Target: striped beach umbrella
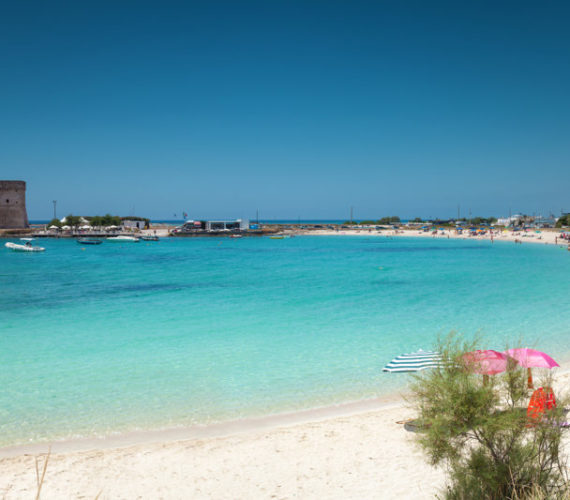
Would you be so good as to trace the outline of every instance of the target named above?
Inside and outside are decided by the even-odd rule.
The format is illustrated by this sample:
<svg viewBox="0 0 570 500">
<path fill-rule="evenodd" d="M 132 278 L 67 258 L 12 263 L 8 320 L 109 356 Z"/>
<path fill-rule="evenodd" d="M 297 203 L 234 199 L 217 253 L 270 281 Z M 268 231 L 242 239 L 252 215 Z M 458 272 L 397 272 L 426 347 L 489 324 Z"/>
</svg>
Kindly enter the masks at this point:
<svg viewBox="0 0 570 500">
<path fill-rule="evenodd" d="M 441 357 L 440 353 L 431 351 L 424 351 L 420 349 L 419 351 L 413 353 L 405 354 L 398 356 L 388 363 L 383 369 L 384 372 L 413 372 L 438 366 L 441 364 Z"/>
</svg>

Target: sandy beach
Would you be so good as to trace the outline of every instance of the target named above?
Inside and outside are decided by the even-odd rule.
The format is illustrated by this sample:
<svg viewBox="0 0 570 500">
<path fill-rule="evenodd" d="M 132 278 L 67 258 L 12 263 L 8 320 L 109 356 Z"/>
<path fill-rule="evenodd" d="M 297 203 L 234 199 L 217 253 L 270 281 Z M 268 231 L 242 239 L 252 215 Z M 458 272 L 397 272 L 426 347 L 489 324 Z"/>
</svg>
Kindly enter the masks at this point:
<svg viewBox="0 0 570 500">
<path fill-rule="evenodd" d="M 176 439 L 160 433 L 137 436 L 141 443 L 117 446 L 118 441 L 59 443 L 51 454 L 42 488 L 42 498 L 207 498 L 222 499 L 245 498 L 316 498 L 339 499 L 407 498 L 424 499 L 433 498 L 445 480 L 444 471 L 429 466 L 414 441 L 414 435 L 396 422 L 414 416 L 401 397 L 393 397 L 391 401 L 368 402 L 373 409 L 349 405 L 335 410 L 301 414 L 298 419 L 274 419 L 251 426 L 226 428 L 227 434 L 193 439 Z M 41 470 L 47 445 L 41 445 L 34 452 L 2 449 L 4 457 L 0 461 L 0 496 L 7 499 L 33 498 L 37 490 L 35 464 L 37 459 Z M 556 376 L 555 392 L 559 392 L 570 383 L 570 368 L 564 365 Z M 565 438 L 565 450 L 570 449 L 570 433 Z M 72 451 L 73 448 L 92 447 Z"/>
<path fill-rule="evenodd" d="M 443 230 L 425 232 L 420 230 L 410 229 L 389 230 L 363 229 L 352 229 L 348 230 L 314 230 L 304 234 L 328 236 L 357 236 L 400 237 L 415 237 L 437 239 L 452 239 L 475 240 L 504 241 L 521 244 L 526 243 L 558 245 L 563 248 L 570 247 L 570 241 L 562 239 L 558 230 L 543 230 L 539 233 L 533 232 L 494 231 L 493 233 L 470 235 L 467 230 L 460 234 L 454 230 L 447 229 Z"/>
</svg>

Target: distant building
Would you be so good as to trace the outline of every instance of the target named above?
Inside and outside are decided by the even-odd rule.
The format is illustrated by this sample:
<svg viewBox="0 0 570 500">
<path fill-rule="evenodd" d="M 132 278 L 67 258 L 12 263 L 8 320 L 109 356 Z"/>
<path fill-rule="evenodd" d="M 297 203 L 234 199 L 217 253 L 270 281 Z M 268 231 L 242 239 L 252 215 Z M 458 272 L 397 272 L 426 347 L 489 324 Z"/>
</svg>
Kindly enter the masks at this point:
<svg viewBox="0 0 570 500">
<path fill-rule="evenodd" d="M 221 220 L 209 221 L 187 220 L 180 228 L 180 232 L 184 233 L 199 232 L 209 232 L 232 231 L 243 231 L 249 229 L 249 220 L 241 219 L 234 220 Z"/>
<path fill-rule="evenodd" d="M 207 231 L 220 231 L 245 230 L 249 229 L 249 220 L 237 219 L 233 221 L 226 221 L 222 220 L 218 221 L 207 221 L 205 226 Z"/>
<path fill-rule="evenodd" d="M 518 223 L 523 216 L 519 214 L 517 214 L 510 217 L 504 218 L 499 218 L 496 223 L 497 225 L 504 226 L 508 226 L 518 224 Z"/>
<path fill-rule="evenodd" d="M 24 181 L 0 181 L 0 229 L 13 229 L 26 228 L 29 226 L 26 208 L 26 198 L 25 200 L 26 184 Z"/>
<path fill-rule="evenodd" d="M 125 219 L 121 223 L 124 228 L 139 229 L 143 229 L 147 226 L 145 225 L 147 224 L 145 220 Z"/>
<path fill-rule="evenodd" d="M 547 217 L 539 216 L 535 217 L 533 223 L 531 224 L 535 227 L 554 227 L 557 221 L 557 219 L 552 215 L 551 215 Z"/>
</svg>

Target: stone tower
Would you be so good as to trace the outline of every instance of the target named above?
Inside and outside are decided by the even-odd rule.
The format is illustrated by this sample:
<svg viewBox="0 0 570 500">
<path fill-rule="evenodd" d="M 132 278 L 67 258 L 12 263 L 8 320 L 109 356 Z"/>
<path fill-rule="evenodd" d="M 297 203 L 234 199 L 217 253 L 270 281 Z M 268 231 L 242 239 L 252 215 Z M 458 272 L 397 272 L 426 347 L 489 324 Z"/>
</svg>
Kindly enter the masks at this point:
<svg viewBox="0 0 570 500">
<path fill-rule="evenodd" d="M 0 181 L 0 229 L 15 229 L 28 227 L 28 221 L 25 198 L 26 184 L 24 181 Z"/>
</svg>

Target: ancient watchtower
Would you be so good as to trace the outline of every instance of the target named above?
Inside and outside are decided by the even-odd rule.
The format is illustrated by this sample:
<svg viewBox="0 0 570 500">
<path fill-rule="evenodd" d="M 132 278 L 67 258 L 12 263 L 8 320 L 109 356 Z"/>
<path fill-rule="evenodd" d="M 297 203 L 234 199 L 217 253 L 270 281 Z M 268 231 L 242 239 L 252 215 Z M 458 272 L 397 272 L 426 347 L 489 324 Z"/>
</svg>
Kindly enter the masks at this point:
<svg viewBox="0 0 570 500">
<path fill-rule="evenodd" d="M 24 181 L 0 181 L 0 229 L 5 229 L 28 228 L 28 221 L 25 198 L 26 184 Z"/>
</svg>

